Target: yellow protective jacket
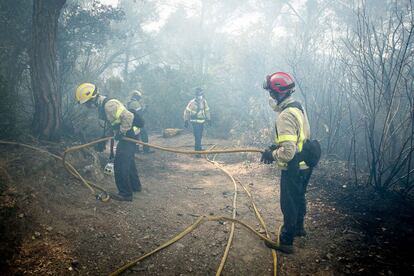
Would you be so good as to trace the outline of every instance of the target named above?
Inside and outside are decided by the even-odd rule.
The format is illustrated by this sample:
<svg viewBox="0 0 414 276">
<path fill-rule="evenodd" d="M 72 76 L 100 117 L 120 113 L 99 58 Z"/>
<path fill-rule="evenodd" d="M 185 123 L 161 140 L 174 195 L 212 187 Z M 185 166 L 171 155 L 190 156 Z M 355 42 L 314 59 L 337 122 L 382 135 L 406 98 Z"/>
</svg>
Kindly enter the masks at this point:
<svg viewBox="0 0 414 276">
<path fill-rule="evenodd" d="M 310 138 L 310 127 L 306 112 L 302 112 L 300 109 L 293 107 L 285 107 L 289 104 L 295 101 L 292 97 L 289 97 L 279 104 L 275 110 L 280 113 L 276 121 L 276 133 L 275 142 L 279 147 L 271 153 L 272 154 L 277 163 L 278 167 L 285 169 L 289 161 L 293 159 L 294 155 L 298 152 L 302 151 L 302 148 L 304 141 Z M 300 169 L 306 169 L 307 167 L 305 163 L 301 161 L 300 165 Z"/>
<path fill-rule="evenodd" d="M 117 99 L 110 99 L 102 106 L 105 100 L 106 96 L 99 96 L 98 101 L 98 106 L 102 108 L 105 114 L 105 118 L 101 118 L 107 121 L 114 127 L 119 125 L 119 129 L 120 133 L 125 135 L 128 130 L 133 129 L 135 134 L 139 133 L 139 129 L 135 127 L 133 128 L 134 116 L 131 112 L 127 110 L 123 104 Z"/>
<path fill-rule="evenodd" d="M 195 123 L 203 123 L 207 120 L 211 120 L 210 110 L 206 100 L 204 98 L 200 101 L 195 100 L 197 99 L 192 99 L 188 104 L 185 110 L 184 111 L 184 121 L 189 121 Z"/>
</svg>

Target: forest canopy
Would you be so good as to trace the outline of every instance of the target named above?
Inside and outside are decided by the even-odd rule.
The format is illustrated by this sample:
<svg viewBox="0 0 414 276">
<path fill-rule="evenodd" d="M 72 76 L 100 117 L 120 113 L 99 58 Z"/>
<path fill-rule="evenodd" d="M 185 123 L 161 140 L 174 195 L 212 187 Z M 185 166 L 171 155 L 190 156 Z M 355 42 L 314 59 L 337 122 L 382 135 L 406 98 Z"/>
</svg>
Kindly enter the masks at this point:
<svg viewBox="0 0 414 276">
<path fill-rule="evenodd" d="M 194 88 L 202 87 L 211 107 L 213 126 L 208 134 L 230 139 L 240 144 L 263 146 L 272 143 L 275 114 L 268 105 L 268 94 L 260 87 L 267 74 L 278 71 L 290 72 L 294 76 L 297 86 L 295 94 L 304 104 L 311 122 L 312 136 L 320 140 L 325 157 L 349 161 L 349 166 L 356 181 L 362 181 L 374 186 L 381 192 L 392 189 L 408 195 L 414 187 L 413 172 L 414 107 L 413 34 L 414 22 L 412 1 L 368 0 L 339 1 L 323 0 L 248 0 L 234 1 L 202 0 L 196 1 L 174 0 L 121 0 L 117 1 L 79 0 L 47 0 L 43 1 L 5 0 L 0 2 L 0 59 L 0 88 L 3 98 L 0 104 L 0 138 L 24 139 L 27 134 L 44 140 L 79 139 L 87 140 L 102 135 L 99 124 L 88 124 L 95 115 L 80 107 L 73 98 L 74 90 L 81 82 L 92 82 L 98 85 L 100 93 L 127 101 L 132 90 L 139 89 L 143 91 L 149 113 L 147 125 L 150 131 L 159 131 L 168 127 L 183 128 L 182 113 L 186 103 L 193 97 Z"/>
</svg>

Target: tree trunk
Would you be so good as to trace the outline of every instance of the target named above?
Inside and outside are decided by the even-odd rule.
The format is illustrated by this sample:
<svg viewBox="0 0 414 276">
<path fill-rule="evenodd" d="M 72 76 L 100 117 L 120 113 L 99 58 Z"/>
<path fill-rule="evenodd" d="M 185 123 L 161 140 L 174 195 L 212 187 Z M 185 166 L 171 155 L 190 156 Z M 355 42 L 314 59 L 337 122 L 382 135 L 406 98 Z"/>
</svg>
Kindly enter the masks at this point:
<svg viewBox="0 0 414 276">
<path fill-rule="evenodd" d="M 42 139 L 51 140 L 59 140 L 62 123 L 61 108 L 61 96 L 58 83 L 58 75 L 56 41 L 59 15 L 66 0 L 34 0 L 33 5 L 32 32 L 31 69 L 31 80 L 35 106 L 33 124 L 32 124 L 34 133 Z"/>
</svg>

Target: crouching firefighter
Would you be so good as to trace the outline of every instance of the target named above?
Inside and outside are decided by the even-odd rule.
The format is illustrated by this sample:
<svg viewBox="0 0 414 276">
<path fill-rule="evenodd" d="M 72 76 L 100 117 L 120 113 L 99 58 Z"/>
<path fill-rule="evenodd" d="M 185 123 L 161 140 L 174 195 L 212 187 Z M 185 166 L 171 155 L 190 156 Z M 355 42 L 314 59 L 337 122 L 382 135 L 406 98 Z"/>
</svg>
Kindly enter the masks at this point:
<svg viewBox="0 0 414 276">
<path fill-rule="evenodd" d="M 308 143 L 310 136 L 310 127 L 306 113 L 300 103 L 294 100 L 291 96 L 294 91 L 295 83 L 293 79 L 289 74 L 282 72 L 277 72 L 268 76 L 262 87 L 270 93 L 270 105 L 279 115 L 276 121 L 276 136 L 275 140 L 276 144 L 269 147 L 262 155 L 261 161 L 267 164 L 276 162 L 278 167 L 281 168 L 280 191 L 280 202 L 283 215 L 283 226 L 279 238 L 279 246 L 275 247 L 270 244 L 266 243 L 267 246 L 285 253 L 293 253 L 293 242 L 295 237 L 307 235 L 304 228 L 304 219 L 306 211 L 306 202 L 305 195 L 307 186 L 312 173 L 312 166 L 317 165 L 311 162 L 305 162 L 302 155 L 305 143 L 307 146 L 314 141 L 319 145 L 316 140 Z M 317 162 L 320 156 L 320 147 L 319 154 Z"/>
<path fill-rule="evenodd" d="M 186 109 L 184 111 L 184 123 L 185 128 L 189 128 L 189 123 L 191 122 L 193 129 L 193 133 L 195 140 L 195 151 L 202 151 L 202 137 L 205 123 L 210 126 L 211 124 L 211 119 L 209 107 L 205 98 L 204 99 L 204 94 L 202 88 L 195 88 L 195 98 L 190 101 L 187 105 Z M 196 157 L 201 157 L 200 155 L 196 155 Z"/>
<path fill-rule="evenodd" d="M 124 105 L 119 100 L 109 98 L 99 94 L 96 85 L 89 83 L 83 83 L 77 87 L 75 94 L 77 102 L 83 104 L 89 108 L 97 108 L 99 113 L 99 118 L 110 124 L 114 133 L 114 139 L 119 141 L 117 145 L 114 162 L 115 180 L 118 191 L 118 195 L 113 199 L 123 201 L 132 201 L 133 197 L 133 192 L 137 192 L 141 191 L 141 185 L 136 166 L 134 157 L 136 148 L 135 143 L 129 142 L 122 140 L 123 137 L 128 137 L 137 140 L 137 136 L 144 125 L 143 120 L 126 109 Z"/>
</svg>

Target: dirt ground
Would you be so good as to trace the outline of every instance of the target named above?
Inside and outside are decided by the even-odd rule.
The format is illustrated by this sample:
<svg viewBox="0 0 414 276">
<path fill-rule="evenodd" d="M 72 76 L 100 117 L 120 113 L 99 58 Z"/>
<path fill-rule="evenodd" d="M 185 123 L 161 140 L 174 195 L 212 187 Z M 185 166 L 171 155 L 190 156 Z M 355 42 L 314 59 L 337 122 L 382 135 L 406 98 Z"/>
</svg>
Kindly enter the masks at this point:
<svg viewBox="0 0 414 276">
<path fill-rule="evenodd" d="M 137 154 L 136 159 L 144 191 L 135 194 L 133 203 L 112 201 L 105 203 L 96 200 L 82 184 L 67 174 L 59 162 L 39 153 L 17 147 L 0 145 L 0 199 L 1 271 L 3 275 L 104 275 L 162 244 L 189 226 L 201 215 L 232 216 L 233 184 L 225 174 L 212 164 L 203 159 L 157 151 L 149 155 Z M 413 244 L 413 213 L 402 207 L 398 209 L 391 200 L 381 209 L 373 208 L 379 204 L 362 205 L 368 199 L 381 203 L 369 191 L 346 182 L 345 165 L 337 161 L 323 161 L 312 177 L 307 196 L 309 205 L 306 221 L 307 237 L 295 240 L 295 255 L 278 254 L 278 275 L 413 275 L 414 265 L 408 256 Z M 214 275 L 219 264 L 230 232 L 230 223 L 208 222 L 181 240 L 126 271 L 124 275 Z M 260 164 L 258 154 L 236 154 L 216 157 L 218 161 L 252 192 L 256 203 L 273 236 L 283 221 L 279 205 L 279 173 L 273 166 Z M 258 238 L 237 225 L 235 236 L 223 275 L 272 275 L 272 262 L 271 253 Z M 92 179 L 115 194 L 116 190 L 112 177 L 102 175 L 105 154 L 100 159 L 92 158 L 91 150 L 74 155 L 70 160 L 88 179 Z M 237 206 L 237 218 L 260 230 L 247 196 L 239 186 Z M 190 133 L 166 139 L 154 135 L 149 138 L 154 144 L 191 149 L 193 139 Z M 230 141 L 205 138 L 204 144 L 217 144 L 220 148 L 233 146 Z M 47 149 L 55 153 L 61 152 L 64 145 L 47 145 Z M 365 191 L 355 196 L 356 189 Z"/>
</svg>

